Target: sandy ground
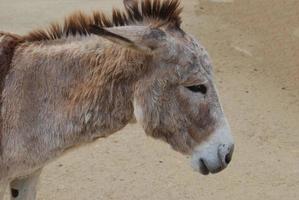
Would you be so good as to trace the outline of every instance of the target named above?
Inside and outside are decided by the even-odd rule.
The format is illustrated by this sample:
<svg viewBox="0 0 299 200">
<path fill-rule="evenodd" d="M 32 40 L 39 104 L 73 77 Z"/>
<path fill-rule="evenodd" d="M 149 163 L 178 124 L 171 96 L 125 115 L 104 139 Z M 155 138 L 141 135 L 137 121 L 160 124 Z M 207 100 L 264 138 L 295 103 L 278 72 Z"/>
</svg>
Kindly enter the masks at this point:
<svg viewBox="0 0 299 200">
<path fill-rule="evenodd" d="M 139 125 L 130 126 L 109 138 L 95 143 L 70 153 L 47 166 L 43 172 L 38 194 L 38 199 L 48 200 L 53 199 L 71 200 L 84 199 L 164 200 L 183 199 L 202 199 L 217 200 L 221 199 L 242 200 L 294 200 L 299 199 L 299 60 L 299 0 L 184 0 L 184 26 L 187 31 L 197 36 L 208 49 L 213 59 L 215 65 L 216 79 L 222 101 L 236 139 L 236 148 L 232 164 L 220 174 L 209 176 L 203 176 L 192 171 L 187 158 L 171 150 L 167 144 L 146 137 Z M 50 21 L 62 19 L 65 14 L 78 9 L 88 11 L 96 9 L 102 9 L 108 12 L 112 6 L 119 7 L 122 0 L 0 0 L 0 30 L 24 33 L 35 27 L 46 26 Z"/>
</svg>

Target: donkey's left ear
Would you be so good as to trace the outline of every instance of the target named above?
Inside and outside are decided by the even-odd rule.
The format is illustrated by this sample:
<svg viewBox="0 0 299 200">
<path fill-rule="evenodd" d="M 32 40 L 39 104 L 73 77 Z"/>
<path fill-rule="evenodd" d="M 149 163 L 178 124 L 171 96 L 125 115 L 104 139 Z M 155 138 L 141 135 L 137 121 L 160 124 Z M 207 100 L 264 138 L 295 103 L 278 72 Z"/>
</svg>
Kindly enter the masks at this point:
<svg viewBox="0 0 299 200">
<path fill-rule="evenodd" d="M 147 54 L 151 54 L 152 53 L 152 49 L 146 46 L 144 46 L 137 44 L 129 39 L 120 35 L 113 33 L 105 29 L 95 25 L 90 25 L 89 28 L 88 32 L 97 35 L 106 39 L 112 42 L 120 45 L 126 48 L 129 48 L 137 51 L 141 51 Z"/>
</svg>

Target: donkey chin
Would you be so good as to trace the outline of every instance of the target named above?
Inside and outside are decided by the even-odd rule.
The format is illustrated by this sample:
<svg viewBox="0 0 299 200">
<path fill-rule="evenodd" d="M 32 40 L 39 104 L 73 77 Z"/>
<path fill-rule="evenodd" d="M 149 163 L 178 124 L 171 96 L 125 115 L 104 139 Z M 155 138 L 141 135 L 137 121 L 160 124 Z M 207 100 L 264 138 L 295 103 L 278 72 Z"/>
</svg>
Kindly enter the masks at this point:
<svg viewBox="0 0 299 200">
<path fill-rule="evenodd" d="M 199 172 L 204 175 L 208 175 L 210 173 L 214 174 L 219 172 L 226 168 L 232 159 L 232 155 L 234 150 L 234 143 L 229 126 L 227 122 L 222 125 L 211 134 L 209 138 L 196 147 L 192 154 L 191 165 L 194 170 Z"/>
</svg>

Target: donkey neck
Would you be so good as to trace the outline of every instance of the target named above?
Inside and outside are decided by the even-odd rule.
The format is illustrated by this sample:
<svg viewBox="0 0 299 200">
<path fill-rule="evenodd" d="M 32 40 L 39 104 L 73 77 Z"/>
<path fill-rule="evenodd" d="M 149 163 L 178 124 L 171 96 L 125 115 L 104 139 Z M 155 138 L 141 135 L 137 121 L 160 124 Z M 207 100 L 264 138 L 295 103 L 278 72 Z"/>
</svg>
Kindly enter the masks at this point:
<svg viewBox="0 0 299 200">
<path fill-rule="evenodd" d="M 80 127 L 80 134 L 84 135 L 88 134 L 91 138 L 98 137 L 104 137 L 113 133 L 124 127 L 133 117 L 133 96 L 135 84 L 147 71 L 147 62 L 150 58 L 147 56 L 137 52 L 123 48 L 118 45 L 109 42 L 100 40 L 92 44 L 85 44 L 87 40 L 82 42 L 86 51 L 91 53 L 82 53 L 80 59 L 81 67 L 87 67 L 88 69 L 82 80 L 71 90 L 69 98 L 69 112 L 71 119 L 76 125 Z"/>
</svg>

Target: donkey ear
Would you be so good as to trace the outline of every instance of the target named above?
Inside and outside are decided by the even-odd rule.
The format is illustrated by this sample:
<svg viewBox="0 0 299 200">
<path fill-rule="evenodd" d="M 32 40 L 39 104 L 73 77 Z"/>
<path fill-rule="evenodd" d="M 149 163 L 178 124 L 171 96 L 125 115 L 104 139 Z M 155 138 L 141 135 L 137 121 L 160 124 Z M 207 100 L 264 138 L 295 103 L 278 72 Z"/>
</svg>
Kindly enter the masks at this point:
<svg viewBox="0 0 299 200">
<path fill-rule="evenodd" d="M 124 47 L 144 52 L 144 53 L 151 54 L 152 50 L 153 49 L 148 48 L 148 47 L 137 44 L 129 39 L 120 35 L 113 33 L 105 29 L 95 25 L 90 25 L 88 31 L 93 34 L 97 35 L 106 39 L 112 42 L 120 45 Z"/>
</svg>

